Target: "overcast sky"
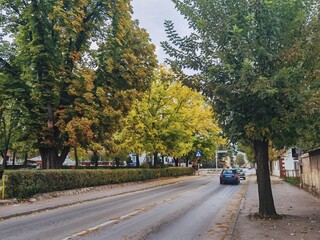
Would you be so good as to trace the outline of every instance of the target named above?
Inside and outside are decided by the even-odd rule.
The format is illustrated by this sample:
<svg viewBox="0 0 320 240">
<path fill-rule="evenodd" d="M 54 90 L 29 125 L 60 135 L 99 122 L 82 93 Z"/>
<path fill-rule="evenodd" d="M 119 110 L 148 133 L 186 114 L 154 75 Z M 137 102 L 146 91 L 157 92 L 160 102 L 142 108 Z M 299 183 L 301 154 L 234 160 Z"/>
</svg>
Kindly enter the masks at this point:
<svg viewBox="0 0 320 240">
<path fill-rule="evenodd" d="M 133 18 L 138 19 L 140 23 L 140 27 L 145 28 L 149 34 L 152 42 L 157 47 L 156 52 L 159 62 L 162 63 L 166 56 L 161 47 L 159 42 L 167 40 L 164 28 L 164 20 L 171 20 L 174 22 L 176 30 L 182 35 L 186 35 L 188 32 L 187 22 L 179 13 L 174 7 L 174 4 L 169 0 L 132 0 L 133 12 L 134 10 Z"/>
</svg>

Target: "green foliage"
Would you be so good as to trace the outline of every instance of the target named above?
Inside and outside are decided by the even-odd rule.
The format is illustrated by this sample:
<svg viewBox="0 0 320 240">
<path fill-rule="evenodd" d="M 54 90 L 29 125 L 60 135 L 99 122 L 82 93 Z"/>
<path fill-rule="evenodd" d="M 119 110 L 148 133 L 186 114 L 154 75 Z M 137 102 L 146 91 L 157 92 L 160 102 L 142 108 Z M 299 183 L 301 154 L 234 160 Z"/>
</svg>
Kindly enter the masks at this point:
<svg viewBox="0 0 320 240">
<path fill-rule="evenodd" d="M 201 91 L 212 99 L 224 132 L 233 142 L 259 140 L 264 138 L 272 141 L 275 146 L 293 145 L 306 127 L 311 124 L 307 121 L 312 115 L 306 105 L 314 104 L 318 96 L 319 82 L 317 73 L 318 61 L 316 56 L 313 60 L 309 57 L 311 45 L 315 51 L 312 56 L 318 55 L 320 49 L 315 47 L 315 40 L 319 34 L 315 24 L 317 17 L 309 1 L 298 0 L 274 1 L 203 1 L 173 0 L 177 8 L 186 18 L 194 31 L 190 36 L 182 38 L 178 36 L 171 22 L 166 22 L 167 33 L 170 41 L 162 44 L 166 51 L 172 58 L 171 63 L 177 66 L 186 67 L 201 71 L 202 75 L 201 84 Z M 311 118 L 313 123 L 318 118 Z M 313 25 L 312 31 L 307 29 Z M 313 101 L 309 100 L 311 96 Z"/>
<path fill-rule="evenodd" d="M 310 138 L 308 142 L 312 144 L 320 140 L 314 136 L 310 127 L 318 127 L 319 117 L 319 105 L 317 105 L 319 97 L 319 55 L 320 51 L 318 42 L 319 36 L 319 1 L 297 0 L 274 0 L 270 1 L 222 0 L 211 1 L 201 0 L 173 0 L 177 9 L 184 15 L 194 32 L 188 36 L 181 38 L 174 29 L 172 22 L 165 22 L 166 30 L 170 43 L 166 42 L 162 44 L 166 52 L 173 58 L 170 62 L 176 68 L 181 69 L 185 67 L 200 71 L 202 78 L 198 84 L 200 91 L 211 98 L 220 124 L 224 133 L 233 143 L 242 142 L 252 145 L 257 163 L 257 171 L 259 190 L 259 214 L 264 217 L 277 217 L 273 200 L 268 167 L 270 143 L 277 148 L 296 145 L 299 139 L 306 139 L 307 134 Z"/>
<path fill-rule="evenodd" d="M 36 1 L 2 0 L 0 4 L 1 8 L 0 29 L 3 34 L 11 37 L 12 44 L 0 37 L 0 76 L 2 80 L 0 84 L 0 94 L 6 98 L 0 100 L 0 105 L 6 106 L 9 100 L 13 109 L 5 112 L 0 111 L 0 115 L 12 118 L 10 125 L 14 131 L 6 148 L 13 150 L 13 146 L 25 152 L 34 144 L 39 150 L 43 161 L 43 168 L 60 168 L 71 147 L 80 147 L 100 152 L 104 147 L 110 154 L 120 155 L 119 150 L 111 137 L 113 132 L 119 129 L 120 119 L 124 117 L 131 107 L 132 101 L 138 97 L 140 92 L 145 90 L 149 85 L 149 81 L 153 69 L 157 64 L 154 52 L 154 45 L 150 44 L 149 37 L 145 30 L 139 28 L 138 23 L 131 19 L 132 9 L 129 0 L 103 2 L 94 0 L 72 1 Z M 93 45 L 98 48 L 94 50 L 90 49 Z M 7 127 L 6 136 L 9 132 Z"/>
<path fill-rule="evenodd" d="M 236 158 L 235 163 L 241 167 L 244 163 L 245 165 L 244 155 L 242 154 L 237 154 Z"/>
<path fill-rule="evenodd" d="M 33 170 L 29 171 L 27 170 L 5 171 L 8 178 L 6 182 L 6 187 L 5 198 L 25 198 L 36 194 L 57 191 L 80 188 L 128 182 L 140 181 L 164 177 L 175 177 L 192 174 L 192 168 L 176 168 L 154 169 L 148 169 L 144 168 L 142 169 L 126 169 L 104 170 L 53 170 L 37 171 Z"/>
<path fill-rule="evenodd" d="M 188 154 L 194 146 L 194 151 L 200 148 L 210 157 L 217 146 L 219 129 L 217 125 L 214 121 L 214 115 L 212 110 L 209 105 L 205 102 L 203 96 L 178 82 L 175 81 L 175 74 L 164 68 L 160 68 L 154 75 L 154 81 L 152 82 L 150 90 L 143 94 L 141 101 L 137 100 L 128 115 L 125 119 L 124 128 L 116 137 L 122 143 L 123 149 L 140 154 L 144 152 L 157 153 L 161 153 L 169 156 L 182 157 Z"/>
</svg>

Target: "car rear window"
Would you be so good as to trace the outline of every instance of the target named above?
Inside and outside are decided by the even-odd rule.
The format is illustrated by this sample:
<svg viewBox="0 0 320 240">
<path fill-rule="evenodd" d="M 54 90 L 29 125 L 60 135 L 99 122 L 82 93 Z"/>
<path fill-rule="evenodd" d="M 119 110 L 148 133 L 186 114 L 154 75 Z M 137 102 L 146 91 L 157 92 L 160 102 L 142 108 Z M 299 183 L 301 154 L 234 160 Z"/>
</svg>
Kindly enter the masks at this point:
<svg viewBox="0 0 320 240">
<path fill-rule="evenodd" d="M 236 170 L 229 169 L 225 169 L 223 172 L 227 174 L 237 173 L 236 172 Z"/>
</svg>

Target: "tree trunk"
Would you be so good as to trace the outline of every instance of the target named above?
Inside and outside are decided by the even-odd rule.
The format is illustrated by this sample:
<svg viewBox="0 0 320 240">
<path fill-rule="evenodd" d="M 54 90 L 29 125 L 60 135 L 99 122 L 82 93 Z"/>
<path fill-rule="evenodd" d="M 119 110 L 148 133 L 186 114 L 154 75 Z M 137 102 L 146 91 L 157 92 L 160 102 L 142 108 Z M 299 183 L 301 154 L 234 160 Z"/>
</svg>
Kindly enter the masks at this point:
<svg viewBox="0 0 320 240">
<path fill-rule="evenodd" d="M 260 217 L 265 218 L 275 218 L 279 217 L 276 212 L 272 192 L 271 185 L 269 168 L 269 164 L 268 147 L 269 143 L 267 139 L 262 139 L 264 140 L 254 141 L 254 148 L 257 164 L 257 180 L 258 184 L 259 204 L 259 213 Z"/>
<path fill-rule="evenodd" d="M 76 146 L 74 149 L 75 161 L 75 165 L 77 169 L 79 165 L 79 160 Z"/>
<path fill-rule="evenodd" d="M 7 168 L 7 164 L 9 156 L 7 156 L 8 150 L 9 149 L 3 149 L 5 150 L 1 151 L 1 155 L 3 159 L 3 168 L 6 169 Z"/>
<path fill-rule="evenodd" d="M 27 167 L 27 163 L 29 163 L 27 161 L 28 157 L 28 153 L 26 152 L 25 152 L 24 157 L 24 162 L 23 166 L 26 167 Z"/>
<path fill-rule="evenodd" d="M 139 153 L 138 155 L 136 152 L 136 167 L 140 167 Z"/>
<path fill-rule="evenodd" d="M 14 151 L 13 154 L 12 162 L 12 166 L 15 166 L 16 155 L 16 151 Z"/>
<path fill-rule="evenodd" d="M 189 158 L 190 157 L 186 156 L 186 161 L 185 159 L 186 165 L 187 168 L 189 165 Z"/>
<path fill-rule="evenodd" d="M 179 165 L 178 158 L 173 158 L 175 163 L 175 166 L 178 167 Z"/>
<path fill-rule="evenodd" d="M 158 154 L 156 151 L 154 154 L 154 167 L 157 167 L 158 163 Z"/>
<path fill-rule="evenodd" d="M 120 159 L 117 157 L 115 157 L 115 162 L 117 167 L 121 166 L 120 165 Z"/>
<path fill-rule="evenodd" d="M 94 156 L 93 154 L 93 160 L 95 168 L 97 169 L 98 167 L 99 156 L 97 151 L 95 151 L 93 152 Z"/>
<path fill-rule="evenodd" d="M 61 169 L 62 165 L 66 158 L 69 152 L 70 148 L 71 147 L 67 147 L 63 148 L 62 152 L 61 152 L 60 156 L 59 156 L 57 148 L 47 148 L 43 147 L 45 148 L 39 148 L 40 156 L 41 154 L 42 164 L 42 169 Z"/>
</svg>

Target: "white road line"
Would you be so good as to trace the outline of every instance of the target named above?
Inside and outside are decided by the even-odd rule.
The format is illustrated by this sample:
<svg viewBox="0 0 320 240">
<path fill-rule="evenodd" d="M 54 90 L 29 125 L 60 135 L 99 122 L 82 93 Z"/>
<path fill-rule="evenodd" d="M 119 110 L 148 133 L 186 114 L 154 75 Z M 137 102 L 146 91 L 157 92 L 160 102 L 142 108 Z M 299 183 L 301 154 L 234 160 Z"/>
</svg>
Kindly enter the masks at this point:
<svg viewBox="0 0 320 240">
<path fill-rule="evenodd" d="M 69 240 L 82 235 L 87 234 L 93 231 L 98 230 L 98 229 L 117 222 L 120 220 L 124 219 L 139 213 L 142 210 L 139 210 L 132 212 L 122 216 L 117 219 L 108 221 L 93 227 L 87 229 L 83 231 L 73 234 L 72 235 L 67 237 L 61 240 Z"/>
</svg>

